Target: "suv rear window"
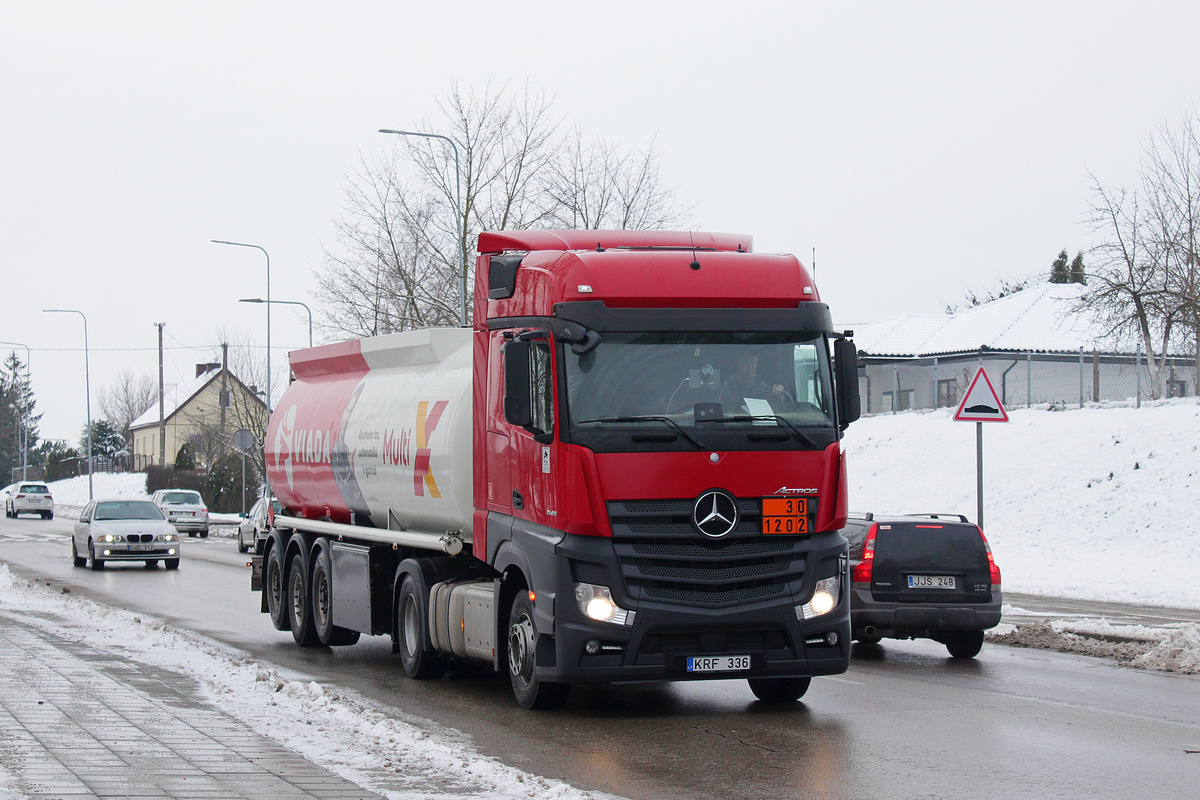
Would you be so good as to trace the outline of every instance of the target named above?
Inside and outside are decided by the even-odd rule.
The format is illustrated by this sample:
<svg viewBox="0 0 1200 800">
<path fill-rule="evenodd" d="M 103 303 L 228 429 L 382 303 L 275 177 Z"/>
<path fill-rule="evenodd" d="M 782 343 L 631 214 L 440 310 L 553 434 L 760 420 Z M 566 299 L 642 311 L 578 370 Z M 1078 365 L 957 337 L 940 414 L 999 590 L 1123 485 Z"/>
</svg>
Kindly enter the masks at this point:
<svg viewBox="0 0 1200 800">
<path fill-rule="evenodd" d="M 986 554 L 982 538 L 974 525 L 964 524 L 951 524 L 933 521 L 916 521 L 912 522 L 880 522 L 875 547 L 877 569 L 885 562 L 899 567 L 913 569 L 929 567 L 946 568 L 979 568 L 981 564 L 986 571 Z"/>
<path fill-rule="evenodd" d="M 49 490 L 47 486 L 38 484 L 33 484 L 31 485 L 21 485 L 18 491 L 22 493 L 35 494 L 48 494 Z"/>
</svg>

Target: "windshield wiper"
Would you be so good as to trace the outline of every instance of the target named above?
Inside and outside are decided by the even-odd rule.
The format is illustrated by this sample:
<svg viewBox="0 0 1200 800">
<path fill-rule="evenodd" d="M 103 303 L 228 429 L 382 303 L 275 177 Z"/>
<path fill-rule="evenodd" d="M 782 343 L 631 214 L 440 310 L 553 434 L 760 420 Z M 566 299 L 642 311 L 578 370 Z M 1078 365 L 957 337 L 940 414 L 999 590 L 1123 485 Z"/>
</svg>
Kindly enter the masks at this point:
<svg viewBox="0 0 1200 800">
<path fill-rule="evenodd" d="M 772 420 L 787 427 L 803 442 L 813 449 L 818 449 L 817 443 L 786 418 L 778 415 L 735 415 L 737 416 L 722 417 L 702 421 L 706 423 L 716 424 L 721 423 L 753 423 L 760 420 Z"/>
<path fill-rule="evenodd" d="M 574 424 L 601 423 L 622 423 L 652 421 L 660 421 L 666 423 L 699 449 L 707 449 L 705 445 L 689 434 L 676 422 L 669 417 L 658 415 L 641 415 L 639 416 L 624 416 L 599 418 L 579 421 Z"/>
</svg>

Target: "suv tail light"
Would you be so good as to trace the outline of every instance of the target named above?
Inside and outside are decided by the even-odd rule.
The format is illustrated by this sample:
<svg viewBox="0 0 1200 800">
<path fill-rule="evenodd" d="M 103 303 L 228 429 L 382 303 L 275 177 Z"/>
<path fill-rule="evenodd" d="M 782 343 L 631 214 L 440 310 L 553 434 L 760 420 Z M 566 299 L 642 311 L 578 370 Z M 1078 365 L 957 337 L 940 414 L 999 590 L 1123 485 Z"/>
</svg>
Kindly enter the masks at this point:
<svg viewBox="0 0 1200 800">
<path fill-rule="evenodd" d="M 990 574 L 990 581 L 992 585 L 998 587 L 1001 583 L 1001 573 L 999 567 L 995 564 L 993 554 L 989 544 L 981 529 L 976 526 L 979 531 L 985 548 Z"/>
<path fill-rule="evenodd" d="M 875 542 L 878 523 L 871 525 L 862 547 L 861 562 L 855 567 L 852 579 L 854 583 L 870 583 L 872 579 L 873 564 L 875 556 Z"/>
</svg>

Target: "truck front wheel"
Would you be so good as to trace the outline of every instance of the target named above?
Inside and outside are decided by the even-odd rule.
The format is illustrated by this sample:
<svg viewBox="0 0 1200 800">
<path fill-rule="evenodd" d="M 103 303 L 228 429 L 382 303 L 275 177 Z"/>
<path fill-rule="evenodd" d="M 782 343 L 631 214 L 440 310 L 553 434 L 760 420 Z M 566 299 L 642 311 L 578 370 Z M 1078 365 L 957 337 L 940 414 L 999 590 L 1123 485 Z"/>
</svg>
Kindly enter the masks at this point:
<svg viewBox="0 0 1200 800">
<path fill-rule="evenodd" d="M 521 589 L 514 598 L 510 610 L 507 640 L 507 658 L 510 680 L 516 700 L 520 706 L 530 709 L 551 709 L 560 707 L 566 703 L 571 689 L 569 684 L 542 682 L 536 675 L 535 660 L 537 634 L 533 619 L 533 607 L 527 591 Z"/>
<path fill-rule="evenodd" d="M 403 579 L 396 597 L 395 618 L 395 640 L 405 674 L 414 679 L 428 679 L 440 676 L 444 668 L 444 663 L 437 653 L 426 649 L 425 621 L 428 617 L 426 602 L 417 579 L 409 573 Z"/>
<path fill-rule="evenodd" d="M 312 606 L 308 590 L 308 572 L 302 555 L 298 553 L 292 557 L 287 581 L 286 604 L 290 626 L 294 640 L 300 647 L 310 647 L 320 644 L 313 621 Z"/>
<path fill-rule="evenodd" d="M 801 678 L 770 678 L 748 679 L 749 686 L 754 695 L 760 700 L 766 703 L 783 703 L 796 701 L 806 693 L 811 683 L 811 677 Z"/>
</svg>

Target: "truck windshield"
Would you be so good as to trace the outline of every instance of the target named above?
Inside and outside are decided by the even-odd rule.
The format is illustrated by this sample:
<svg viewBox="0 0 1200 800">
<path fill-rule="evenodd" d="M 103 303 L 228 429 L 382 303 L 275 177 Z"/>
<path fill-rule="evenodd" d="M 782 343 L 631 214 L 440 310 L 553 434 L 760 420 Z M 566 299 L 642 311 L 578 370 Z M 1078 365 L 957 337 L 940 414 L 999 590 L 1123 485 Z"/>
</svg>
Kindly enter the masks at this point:
<svg viewBox="0 0 1200 800">
<path fill-rule="evenodd" d="M 761 332 L 609 332 L 599 346 L 581 357 L 566 349 L 566 379 L 569 420 L 573 431 L 582 432 L 616 426 L 631 426 L 643 432 L 654 427 L 677 432 L 708 447 L 713 434 L 737 430 L 761 433 L 770 426 L 813 444 L 800 430 L 807 428 L 833 428 L 828 354 L 823 334 L 810 332 L 765 333 Z"/>
</svg>

